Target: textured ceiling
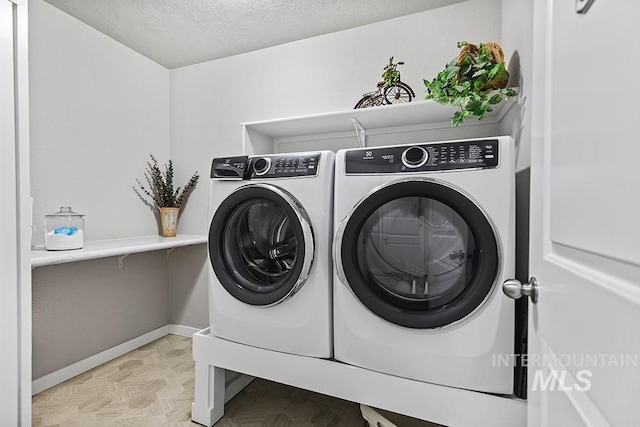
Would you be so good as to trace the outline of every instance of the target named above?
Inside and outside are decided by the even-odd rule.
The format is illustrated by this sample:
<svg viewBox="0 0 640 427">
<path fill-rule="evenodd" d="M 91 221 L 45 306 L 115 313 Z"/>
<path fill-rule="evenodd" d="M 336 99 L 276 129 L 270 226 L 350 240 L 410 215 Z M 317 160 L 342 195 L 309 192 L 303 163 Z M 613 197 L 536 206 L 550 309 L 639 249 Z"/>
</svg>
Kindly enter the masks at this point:
<svg viewBox="0 0 640 427">
<path fill-rule="evenodd" d="M 45 1 L 167 68 L 179 67 L 346 29 L 456 3 L 464 0 L 45 0 Z"/>
</svg>

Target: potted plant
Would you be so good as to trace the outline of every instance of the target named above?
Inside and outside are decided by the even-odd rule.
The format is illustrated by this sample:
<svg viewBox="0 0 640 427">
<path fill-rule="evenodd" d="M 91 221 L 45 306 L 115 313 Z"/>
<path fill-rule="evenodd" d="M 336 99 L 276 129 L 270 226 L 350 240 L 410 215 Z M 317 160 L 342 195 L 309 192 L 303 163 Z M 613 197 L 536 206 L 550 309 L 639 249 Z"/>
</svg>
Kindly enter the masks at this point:
<svg viewBox="0 0 640 427">
<path fill-rule="evenodd" d="M 151 161 L 147 162 L 147 167 L 145 171 L 145 175 L 147 186 L 137 179 L 136 180 L 140 188 L 151 200 L 154 206 L 159 210 L 162 232 L 162 236 L 167 237 L 174 237 L 177 232 L 177 226 L 179 211 L 181 207 L 198 182 L 199 176 L 197 170 L 193 175 L 188 182 L 183 188 L 179 187 L 175 190 L 173 181 L 174 177 L 173 165 L 171 159 L 164 167 L 164 173 L 160 168 L 156 159 L 153 155 L 150 155 Z"/>
<path fill-rule="evenodd" d="M 448 63 L 444 70 L 439 73 L 432 81 L 423 80 L 428 92 L 426 99 L 432 99 L 442 104 L 451 104 L 460 108 L 452 117 L 452 125 L 457 126 L 470 116 L 474 116 L 481 120 L 488 112 L 492 111 L 492 106 L 517 94 L 513 88 L 506 88 L 509 76 L 505 66 L 503 51 L 497 43 L 489 42 L 476 45 L 462 41 L 457 44 L 461 50 L 458 56 Z"/>
</svg>

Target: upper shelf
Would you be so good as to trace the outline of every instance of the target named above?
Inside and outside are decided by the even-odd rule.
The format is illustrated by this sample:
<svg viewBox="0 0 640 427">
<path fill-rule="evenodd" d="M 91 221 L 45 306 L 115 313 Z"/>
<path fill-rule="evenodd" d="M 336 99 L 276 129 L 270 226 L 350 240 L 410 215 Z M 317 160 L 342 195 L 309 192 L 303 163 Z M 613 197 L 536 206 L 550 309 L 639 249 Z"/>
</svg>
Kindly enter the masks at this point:
<svg viewBox="0 0 640 427">
<path fill-rule="evenodd" d="M 203 244 L 207 242 L 207 236 L 191 235 L 178 235 L 174 237 L 149 236 L 119 239 L 96 241 L 86 241 L 83 249 L 59 251 L 48 251 L 43 248 L 36 248 L 31 251 L 31 264 L 32 268 L 41 266 L 65 263 L 95 259 L 116 256 L 124 256 L 135 253 L 147 252 L 164 249 L 171 249 L 184 246 Z"/>
<path fill-rule="evenodd" d="M 284 138 L 305 135 L 333 133 L 354 131 L 354 125 L 351 119 L 355 118 L 367 131 L 381 129 L 412 126 L 450 127 L 451 117 L 458 107 L 440 104 L 433 101 L 422 100 L 407 103 L 386 105 L 375 107 L 309 115 L 261 121 L 246 122 L 241 124 L 246 128 L 272 138 Z M 493 110 L 486 118 L 481 121 L 474 119 L 467 120 L 462 126 L 497 123 L 501 120 L 513 104 L 513 99 L 493 106 Z"/>
<path fill-rule="evenodd" d="M 482 120 L 470 117 L 460 126 L 452 127 L 451 118 L 458 108 L 451 105 L 443 105 L 431 100 L 425 100 L 367 108 L 242 123 L 243 135 L 243 154 L 259 154 L 319 150 L 330 150 L 335 151 L 345 148 L 356 148 L 360 146 L 376 146 L 483 137 L 502 135 L 511 131 L 504 120 L 511 108 L 516 102 L 512 99 L 493 106 L 493 111 Z"/>
</svg>

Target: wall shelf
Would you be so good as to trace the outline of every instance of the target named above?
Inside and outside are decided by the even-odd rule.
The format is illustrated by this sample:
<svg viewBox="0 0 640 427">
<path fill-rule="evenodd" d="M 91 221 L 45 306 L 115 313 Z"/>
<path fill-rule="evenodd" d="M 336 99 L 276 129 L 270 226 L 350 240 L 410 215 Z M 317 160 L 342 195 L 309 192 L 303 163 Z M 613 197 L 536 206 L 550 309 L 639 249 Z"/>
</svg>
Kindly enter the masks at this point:
<svg viewBox="0 0 640 427">
<path fill-rule="evenodd" d="M 450 105 L 442 105 L 433 101 L 419 101 L 375 107 L 268 120 L 243 122 L 243 146 L 245 154 L 260 154 L 274 152 L 283 152 L 302 149 L 316 150 L 321 149 L 353 148 L 360 145 L 354 125 L 353 118 L 365 129 L 368 137 L 367 145 L 378 145 L 392 143 L 389 136 L 407 132 L 414 133 L 417 140 L 437 140 L 445 135 L 455 138 L 495 135 L 499 134 L 500 124 L 516 101 L 512 99 L 493 106 L 493 111 L 482 120 L 471 118 L 455 129 L 451 125 L 451 117 L 457 108 Z M 314 146 L 312 142 L 321 142 Z"/>
<path fill-rule="evenodd" d="M 178 235 L 174 237 L 148 236 L 119 239 L 91 241 L 85 241 L 84 248 L 75 250 L 55 251 L 46 251 L 43 246 L 31 250 L 31 268 L 35 267 L 81 261 L 101 258 L 119 256 L 119 266 L 121 266 L 123 258 L 131 254 L 165 249 L 172 250 L 179 247 L 203 244 L 207 243 L 207 236 L 195 235 Z"/>
</svg>

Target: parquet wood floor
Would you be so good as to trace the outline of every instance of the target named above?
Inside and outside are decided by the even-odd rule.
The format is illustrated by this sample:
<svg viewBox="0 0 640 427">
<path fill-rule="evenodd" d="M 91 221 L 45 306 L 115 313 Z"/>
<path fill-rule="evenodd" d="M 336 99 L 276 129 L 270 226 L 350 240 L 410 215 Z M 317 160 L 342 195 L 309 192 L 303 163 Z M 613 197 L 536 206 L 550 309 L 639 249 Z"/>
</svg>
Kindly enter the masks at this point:
<svg viewBox="0 0 640 427">
<path fill-rule="evenodd" d="M 34 396 L 32 400 L 32 427 L 124 427 L 199 426 L 189 420 L 194 388 L 194 363 L 192 359 L 191 339 L 174 335 L 168 335 Z M 225 415 L 215 427 L 302 426 L 311 426 L 359 427 L 368 425 L 362 418 L 358 404 L 260 379 L 256 379 L 225 406 Z"/>
</svg>

